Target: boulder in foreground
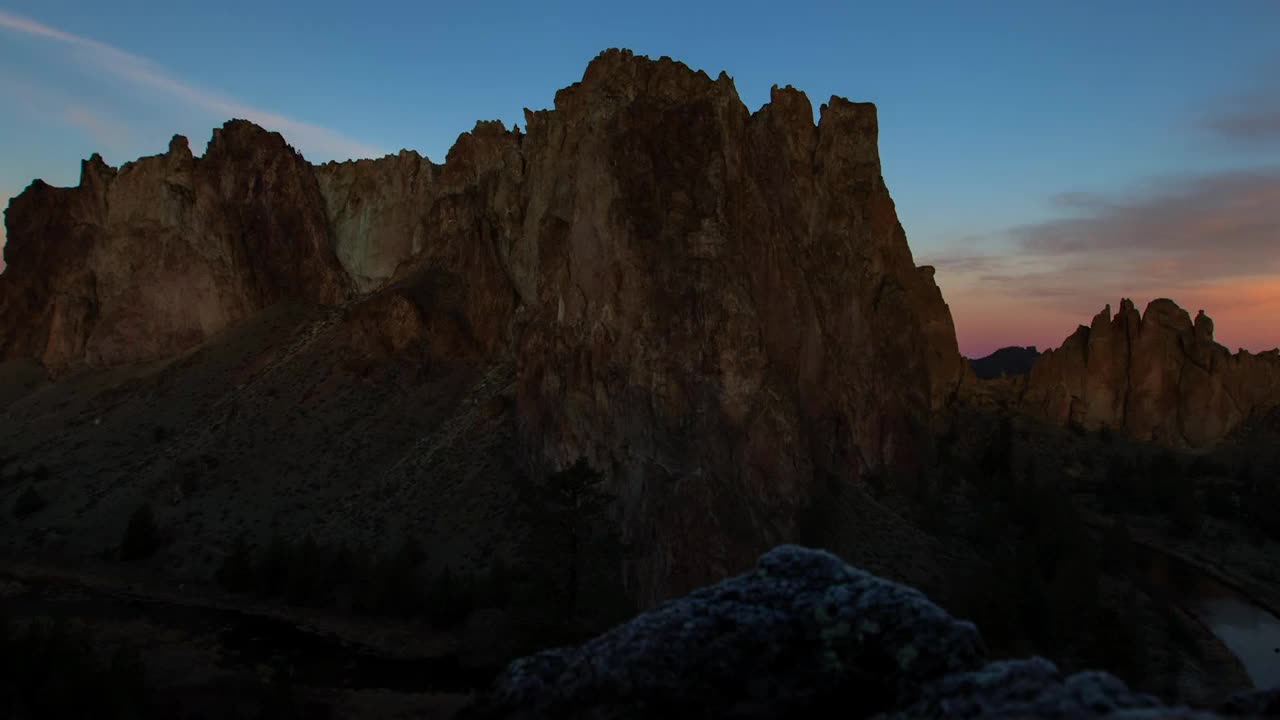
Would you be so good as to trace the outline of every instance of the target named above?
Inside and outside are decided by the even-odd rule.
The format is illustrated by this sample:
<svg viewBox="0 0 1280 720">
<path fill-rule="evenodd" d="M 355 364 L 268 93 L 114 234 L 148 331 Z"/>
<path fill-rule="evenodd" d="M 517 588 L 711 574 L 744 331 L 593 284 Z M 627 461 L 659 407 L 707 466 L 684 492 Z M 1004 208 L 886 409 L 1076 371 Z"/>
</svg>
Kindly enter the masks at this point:
<svg viewBox="0 0 1280 720">
<path fill-rule="evenodd" d="M 1064 677 L 1052 663 L 1041 658 L 987 663 L 982 641 L 974 624 L 953 618 L 918 591 L 853 568 L 827 552 L 782 545 L 763 556 L 753 571 L 666 603 L 578 647 L 550 650 L 514 662 L 501 674 L 490 691 L 463 714 L 470 718 L 603 718 L 690 717 L 743 718 L 807 717 L 976 718 L 1213 718 L 1213 713 L 1164 706 L 1156 698 L 1130 690 L 1122 681 L 1104 672 L 1084 672 Z M 1238 698 L 1221 708 L 1225 715 L 1253 717 L 1264 704 L 1255 697 Z"/>
</svg>

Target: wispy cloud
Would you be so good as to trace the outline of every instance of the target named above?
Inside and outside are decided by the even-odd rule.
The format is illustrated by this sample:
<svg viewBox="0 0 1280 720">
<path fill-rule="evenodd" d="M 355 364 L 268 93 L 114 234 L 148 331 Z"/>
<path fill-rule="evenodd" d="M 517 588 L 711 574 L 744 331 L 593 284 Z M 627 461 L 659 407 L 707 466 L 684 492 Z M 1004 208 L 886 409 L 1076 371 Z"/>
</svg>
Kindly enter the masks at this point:
<svg viewBox="0 0 1280 720">
<path fill-rule="evenodd" d="M 1215 101 L 1211 110 L 1200 115 L 1198 124 L 1221 139 L 1234 144 L 1254 146 L 1269 143 L 1280 143 L 1280 59 L 1261 68 L 1253 87 L 1242 93 Z"/>
<path fill-rule="evenodd" d="M 109 74 L 224 118 L 238 117 L 251 120 L 265 127 L 282 132 L 290 142 L 304 151 L 338 159 L 374 157 L 384 154 L 379 149 L 347 137 L 337 132 L 276 113 L 259 109 L 185 82 L 176 78 L 149 60 L 113 46 L 52 27 L 26 17 L 0 11 L 0 28 L 30 36 L 43 38 L 84 51 L 92 69 Z"/>
</svg>

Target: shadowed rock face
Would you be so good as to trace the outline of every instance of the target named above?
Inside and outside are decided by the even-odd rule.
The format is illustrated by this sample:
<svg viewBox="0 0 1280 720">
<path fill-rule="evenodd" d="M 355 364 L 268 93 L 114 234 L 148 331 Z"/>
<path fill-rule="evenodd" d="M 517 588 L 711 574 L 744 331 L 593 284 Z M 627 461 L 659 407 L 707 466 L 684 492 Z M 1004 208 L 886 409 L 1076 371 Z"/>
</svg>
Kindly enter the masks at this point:
<svg viewBox="0 0 1280 720">
<path fill-rule="evenodd" d="M 656 61 L 612 49 L 592 61 L 581 81 L 557 93 L 553 109 L 526 113 L 526 133 L 486 121 L 460 136 L 441 167 L 410 152 L 375 160 L 310 167 L 277 136 L 236 120 L 217 133 L 205 158 L 192 159 L 184 143 L 115 172 L 91 160 L 80 187 L 62 190 L 34 184 L 8 209 L 10 269 L 0 280 L 5 357 L 35 356 L 57 371 L 79 364 L 109 365 L 176 354 L 277 299 L 340 302 L 349 287 L 365 292 L 352 317 L 392 355 L 407 343 L 425 342 L 451 358 L 482 363 L 512 358 L 516 369 L 514 412 L 523 464 L 537 475 L 582 456 L 612 477 L 627 541 L 644 550 L 627 572 L 640 600 L 652 602 L 749 566 L 761 551 L 796 535 L 798 514 L 812 504 L 816 487 L 853 480 L 868 467 L 912 472 L 929 453 L 931 414 L 946 403 L 969 372 L 956 347 L 954 328 L 930 268 L 916 268 L 881 173 L 875 106 L 834 97 L 815 112 L 802 91 L 775 87 L 763 108 L 749 113 L 726 74 L 715 79 L 665 58 Z"/>
<path fill-rule="evenodd" d="M 1202 448 L 1217 442 L 1249 418 L 1280 405 L 1280 352 L 1272 351 L 1255 355 L 1243 350 L 1234 355 L 1213 340 L 1213 321 L 1201 311 L 1194 320 L 1170 299 L 1153 300 L 1141 316 L 1127 298 L 1113 318 L 1109 304 L 1087 327 L 1082 326 L 1057 349 L 1045 353 L 1034 365 L 1021 403 L 1026 410 L 1060 423 L 1075 423 L 1091 430 L 1106 427 L 1120 430 L 1137 439 Z"/>
<path fill-rule="evenodd" d="M 1052 663 L 1041 658 L 987 662 L 981 640 L 973 624 L 953 619 L 919 592 L 853 568 L 824 552 L 784 545 L 763 556 L 754 571 L 668 602 L 578 647 L 552 650 L 513 662 L 464 718 L 592 718 L 596 720 L 657 717 L 760 718 L 801 717 L 882 718 L 1213 718 L 1213 713 L 1166 707 L 1153 697 L 1131 691 L 1121 680 L 1103 672 L 1084 672 L 1064 677 Z M 1274 692 L 1234 698 L 1219 710 L 1225 715 L 1253 716 L 1274 707 Z"/>
<path fill-rule="evenodd" d="M 768 545 L 794 534 L 796 518 L 818 478 L 847 477 L 866 466 L 911 466 L 928 443 L 927 421 L 935 393 L 939 404 L 962 370 L 948 313 L 929 275 L 915 266 L 879 169 L 875 107 L 831 98 L 815 127 L 810 101 L 798 90 L 774 87 L 770 103 L 751 115 L 726 74 L 714 79 L 667 59 L 654 61 L 609 51 L 592 63 L 581 82 L 557 93 L 554 110 L 527 113 L 527 135 L 519 139 L 525 200 L 507 211 L 497 182 L 491 207 L 500 208 L 498 236 L 515 286 L 528 312 L 516 337 L 523 437 L 533 453 L 563 463 L 580 453 L 617 474 L 620 490 L 637 513 L 626 519 L 631 540 L 657 549 L 636 569 L 640 586 L 681 592 L 750 564 Z M 930 333 L 948 335 L 951 355 L 932 365 Z M 661 540 L 670 536 L 706 549 L 694 558 Z"/>
</svg>

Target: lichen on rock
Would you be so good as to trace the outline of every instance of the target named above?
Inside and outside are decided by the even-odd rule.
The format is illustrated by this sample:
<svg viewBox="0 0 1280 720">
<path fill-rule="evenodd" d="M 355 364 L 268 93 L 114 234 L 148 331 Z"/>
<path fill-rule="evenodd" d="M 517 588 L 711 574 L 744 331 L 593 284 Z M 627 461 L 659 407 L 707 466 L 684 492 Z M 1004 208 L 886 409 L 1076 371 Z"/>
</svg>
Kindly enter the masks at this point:
<svg viewBox="0 0 1280 720">
<path fill-rule="evenodd" d="M 464 715 L 471 718 L 584 718 L 617 720 L 663 716 L 721 718 L 829 717 L 916 720 L 931 718 L 1110 718 L 1114 720 L 1207 719 L 1220 717 L 1212 712 L 1166 706 L 1150 695 L 1134 692 L 1112 674 L 1090 671 L 1064 676 L 1053 663 L 1041 658 L 987 662 L 980 637 L 973 624 L 953 618 L 915 590 L 850 567 L 828 552 L 782 545 L 761 557 L 755 570 L 666 603 L 578 647 L 554 649 L 514 662 Z M 1218 710 L 1225 716 L 1253 717 L 1276 707 L 1274 692 L 1240 696 Z"/>
</svg>

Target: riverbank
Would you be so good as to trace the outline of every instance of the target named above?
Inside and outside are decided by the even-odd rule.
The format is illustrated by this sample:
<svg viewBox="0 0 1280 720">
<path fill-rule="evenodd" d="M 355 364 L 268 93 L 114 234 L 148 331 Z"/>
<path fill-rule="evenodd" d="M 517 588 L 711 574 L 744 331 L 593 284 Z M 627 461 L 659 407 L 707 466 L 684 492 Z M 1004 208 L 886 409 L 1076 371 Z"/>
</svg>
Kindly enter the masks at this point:
<svg viewBox="0 0 1280 720">
<path fill-rule="evenodd" d="M 1205 648 L 1222 659 L 1225 650 L 1233 663 L 1243 669 L 1250 687 L 1266 688 L 1280 683 L 1280 616 L 1274 609 L 1274 588 L 1225 568 L 1223 562 L 1232 560 L 1234 555 L 1220 551 L 1211 555 L 1204 545 L 1208 537 L 1221 537 L 1213 526 L 1204 528 L 1198 542 L 1174 539 L 1161 526 L 1144 518 L 1126 517 L 1125 521 L 1132 541 L 1144 561 L 1141 571 L 1148 586 L 1163 592 L 1165 601 L 1175 605 L 1182 614 L 1211 636 L 1213 642 Z M 1112 525 L 1115 519 L 1091 512 L 1085 522 L 1096 531 L 1103 532 Z"/>
</svg>

